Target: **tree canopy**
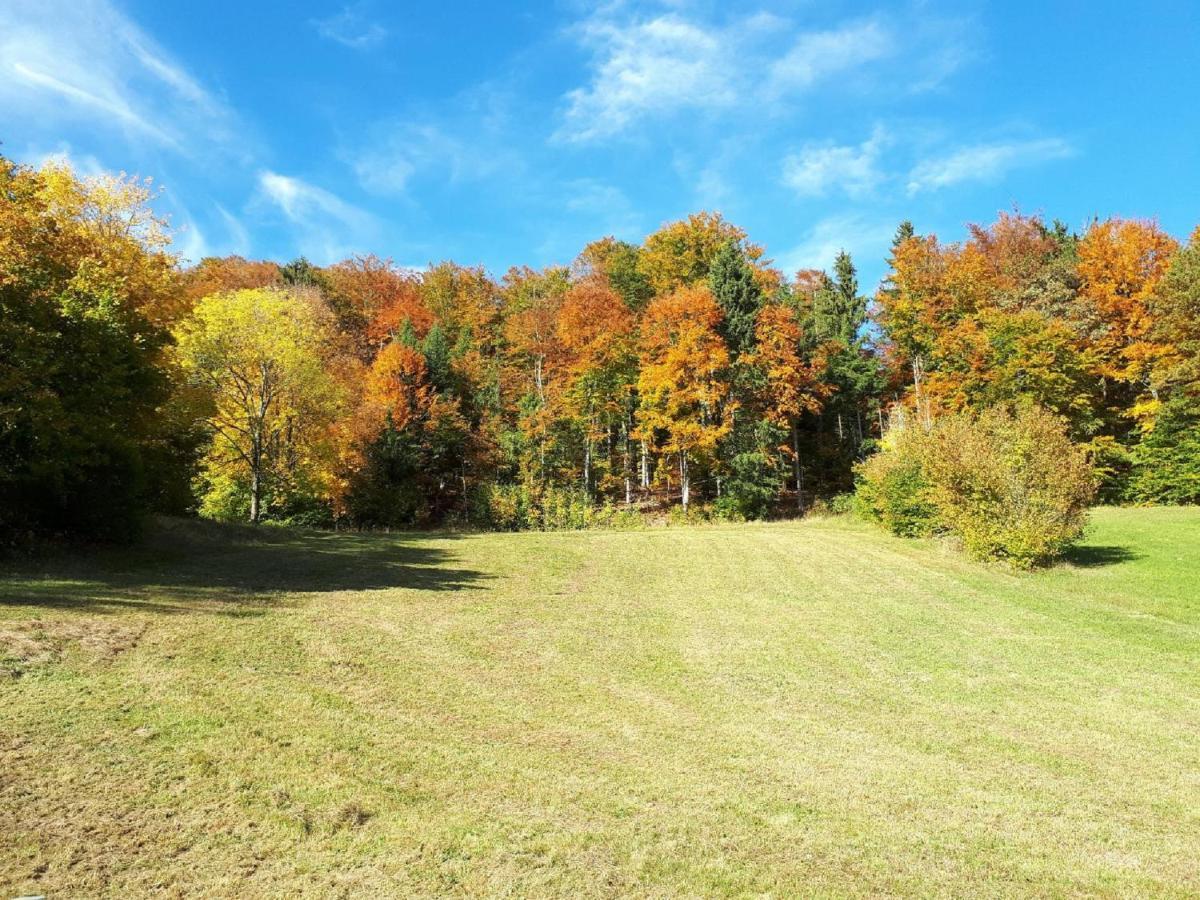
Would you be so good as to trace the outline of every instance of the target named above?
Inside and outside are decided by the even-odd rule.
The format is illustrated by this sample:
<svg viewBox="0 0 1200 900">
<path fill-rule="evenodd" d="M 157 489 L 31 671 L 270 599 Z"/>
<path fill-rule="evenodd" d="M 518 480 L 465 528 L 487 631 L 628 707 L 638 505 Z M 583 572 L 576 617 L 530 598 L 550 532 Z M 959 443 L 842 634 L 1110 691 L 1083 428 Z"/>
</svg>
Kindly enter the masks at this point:
<svg viewBox="0 0 1200 900">
<path fill-rule="evenodd" d="M 735 516 L 784 515 L 853 488 L 855 468 L 879 446 L 891 422 L 931 425 L 942 417 L 1032 404 L 1059 418 L 1101 476 L 1105 497 L 1140 502 L 1196 500 L 1195 424 L 1200 415 L 1200 230 L 1182 247 L 1153 222 L 1115 219 L 1091 222 L 1080 234 L 1036 216 L 1007 213 L 951 242 L 901 222 L 879 288 L 865 290 L 849 252 L 837 253 L 829 271 L 780 272 L 741 228 L 712 211 L 664 224 L 638 244 L 608 236 L 588 243 L 570 266 L 514 267 L 497 279 L 482 268 L 444 260 L 417 272 L 368 253 L 330 264 L 209 257 L 186 269 L 169 250 L 170 226 L 153 212 L 153 187 L 128 177 L 81 178 L 59 164 L 36 170 L 4 161 L 0 165 L 0 528 L 6 544 L 37 534 L 127 535 L 147 510 L 189 511 L 222 518 L 372 526 L 511 523 L 516 508 L 544 523 L 564 511 L 620 505 L 654 514 L 675 505 Z"/>
</svg>

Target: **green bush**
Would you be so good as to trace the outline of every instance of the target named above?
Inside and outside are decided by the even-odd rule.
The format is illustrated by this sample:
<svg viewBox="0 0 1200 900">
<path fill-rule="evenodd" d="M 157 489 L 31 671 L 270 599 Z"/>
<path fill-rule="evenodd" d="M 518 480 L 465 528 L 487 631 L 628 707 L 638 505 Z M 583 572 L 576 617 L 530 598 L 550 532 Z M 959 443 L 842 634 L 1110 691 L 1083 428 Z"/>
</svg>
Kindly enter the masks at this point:
<svg viewBox="0 0 1200 900">
<path fill-rule="evenodd" d="M 312 476 L 301 468 L 285 474 L 273 473 L 262 486 L 260 522 L 314 528 L 330 528 L 336 523 L 323 488 Z M 244 522 L 249 520 L 250 490 L 246 478 L 228 469 L 210 465 L 203 465 L 195 483 L 195 494 L 201 498 L 199 512 L 202 517 L 224 522 Z"/>
<path fill-rule="evenodd" d="M 724 482 L 724 489 L 715 504 L 715 514 L 723 521 L 742 521 L 763 519 L 768 516 L 779 494 L 782 484 L 781 471 L 776 465 L 772 455 L 760 450 L 754 450 L 735 454 L 729 462 L 729 472 Z"/>
<path fill-rule="evenodd" d="M 1004 406 L 987 409 L 976 417 L 961 414 L 940 420 L 929 436 L 924 462 L 941 523 L 961 539 L 966 550 L 978 559 L 1004 559 L 1022 569 L 1054 559 L 1082 534 L 1088 507 L 1097 491 L 1097 479 L 1086 452 L 1069 440 L 1063 419 L 1040 407 L 1029 405 L 1013 410 Z"/>
<path fill-rule="evenodd" d="M 1055 558 L 1083 532 L 1087 507 L 1094 497 L 1098 482 L 1085 450 L 1069 441 L 1063 420 L 1042 408 L 1030 405 L 1018 408 L 994 407 L 976 415 L 965 413 L 940 418 L 929 430 L 911 429 L 888 437 L 884 449 L 859 467 L 858 503 L 865 513 L 899 535 L 918 535 L 943 530 L 958 536 L 968 554 L 980 559 L 1003 560 L 1023 569 Z"/>
<path fill-rule="evenodd" d="M 937 508 L 933 501 L 931 487 L 925 474 L 923 462 L 926 436 L 919 431 L 905 430 L 889 433 L 882 450 L 857 466 L 858 484 L 855 496 L 857 510 L 867 518 L 877 522 L 894 534 L 907 537 L 928 536 L 938 529 Z"/>
<path fill-rule="evenodd" d="M 832 515 L 848 515 L 857 511 L 858 505 L 854 493 L 842 493 L 836 495 L 829 500 L 829 508 Z"/>
</svg>

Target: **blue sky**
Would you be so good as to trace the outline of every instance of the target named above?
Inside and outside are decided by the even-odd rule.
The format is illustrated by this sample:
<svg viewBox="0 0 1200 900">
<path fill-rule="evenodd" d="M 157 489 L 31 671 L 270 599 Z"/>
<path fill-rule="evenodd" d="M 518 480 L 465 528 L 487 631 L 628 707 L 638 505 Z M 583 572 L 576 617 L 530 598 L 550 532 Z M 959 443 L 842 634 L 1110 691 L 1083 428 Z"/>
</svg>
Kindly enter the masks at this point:
<svg viewBox="0 0 1200 900">
<path fill-rule="evenodd" d="M 881 275 L 890 235 L 902 217 L 948 240 L 1014 206 L 1081 227 L 1095 215 L 1151 217 L 1182 238 L 1200 221 L 1200 6 L 1189 2 L 824 3 L 660 2 L 441 3 L 100 0 L 5 0 L 0 5 L 0 140 L 5 154 L 30 163 L 66 155 L 80 171 L 123 170 L 155 178 L 186 257 L 231 253 L 285 260 L 301 254 L 323 264 L 356 252 L 374 252 L 413 267 L 448 258 L 502 272 L 512 264 L 568 263 L 586 241 L 609 233 L 637 242 L 660 224 L 699 209 L 719 209 L 749 232 L 785 270 L 828 266 L 840 246 L 853 252 L 868 288 Z"/>
</svg>

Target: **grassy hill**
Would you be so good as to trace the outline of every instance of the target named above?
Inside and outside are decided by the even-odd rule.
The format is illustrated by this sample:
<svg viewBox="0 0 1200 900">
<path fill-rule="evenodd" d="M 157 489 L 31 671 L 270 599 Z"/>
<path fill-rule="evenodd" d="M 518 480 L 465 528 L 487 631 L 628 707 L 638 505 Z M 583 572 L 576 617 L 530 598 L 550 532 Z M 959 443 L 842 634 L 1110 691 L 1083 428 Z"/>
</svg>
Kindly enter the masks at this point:
<svg viewBox="0 0 1200 900">
<path fill-rule="evenodd" d="M 164 523 L 151 545 L 138 551 L 31 564 L 0 579 L 0 894 L 297 896 L 482 895 L 535 896 L 879 894 L 883 893 L 1196 895 L 1200 886 L 1200 510 L 1103 510 L 1069 564 L 1028 576 L 976 565 L 933 542 L 902 542 L 848 519 L 638 532 L 468 535 L 335 535 Z"/>
</svg>

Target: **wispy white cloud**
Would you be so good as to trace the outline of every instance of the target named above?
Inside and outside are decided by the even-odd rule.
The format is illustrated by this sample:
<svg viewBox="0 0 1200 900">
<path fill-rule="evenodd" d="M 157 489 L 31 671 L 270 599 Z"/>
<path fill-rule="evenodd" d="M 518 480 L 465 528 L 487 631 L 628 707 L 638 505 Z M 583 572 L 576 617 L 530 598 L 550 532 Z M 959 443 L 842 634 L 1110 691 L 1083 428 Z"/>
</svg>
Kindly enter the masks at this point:
<svg viewBox="0 0 1200 900">
<path fill-rule="evenodd" d="M 824 79 L 886 57 L 896 52 L 899 43 L 892 28 L 876 18 L 848 23 L 837 29 L 812 32 L 800 35 L 786 54 L 770 66 L 769 89 L 773 95 L 807 89 Z"/>
<path fill-rule="evenodd" d="M 388 29 L 367 16 L 361 4 L 345 7 L 338 13 L 327 18 L 310 20 L 320 36 L 350 48 L 358 50 L 368 49 L 381 43 L 388 35 Z"/>
<path fill-rule="evenodd" d="M 995 181 L 1013 169 L 1029 167 L 1074 156 L 1075 150 L 1071 144 L 1061 138 L 1043 138 L 977 144 L 963 147 L 943 155 L 921 161 L 914 166 L 908 176 L 907 191 L 910 196 L 973 181 Z"/>
<path fill-rule="evenodd" d="M 289 220 L 300 224 L 310 221 L 315 217 L 321 217 L 352 226 L 359 226 L 369 221 L 369 215 L 356 207 L 342 200 L 332 193 L 298 178 L 284 175 L 267 170 L 259 174 L 259 185 L 265 196 L 277 206 Z"/>
<path fill-rule="evenodd" d="M 215 208 L 225 227 L 229 239 L 227 244 L 234 253 L 243 256 L 250 252 L 251 241 L 248 230 L 242 221 L 231 213 L 223 205 L 216 203 Z"/>
<path fill-rule="evenodd" d="M 854 197 L 866 196 L 873 192 L 885 177 L 880 167 L 880 156 L 890 138 L 884 129 L 877 127 L 870 138 L 859 145 L 838 145 L 831 143 L 808 143 L 797 152 L 786 156 L 783 162 L 783 182 L 801 196 L 808 197 L 823 196 L 834 190 L 840 190 Z"/>
<path fill-rule="evenodd" d="M 635 8 L 620 3 L 606 5 L 576 24 L 569 33 L 591 54 L 587 83 L 566 92 L 563 119 L 554 137 L 562 140 L 584 142 L 616 136 L 653 117 L 690 111 L 709 113 L 727 112 L 743 106 L 770 110 L 817 89 L 835 88 L 860 72 L 893 91 L 930 86 L 962 62 L 968 53 L 962 31 L 941 27 L 935 18 L 905 28 L 895 15 L 850 20 L 833 27 L 805 30 L 776 15 L 761 13 L 715 22 L 689 11 L 684 3 L 668 13 L 639 17 Z M 904 66 L 904 78 L 884 83 L 885 73 Z"/>
<path fill-rule="evenodd" d="M 177 144 L 176 138 L 141 115 L 122 97 L 110 91 L 96 93 L 59 78 L 34 65 L 27 65 L 24 61 L 10 60 L 8 67 L 13 80 L 9 83 L 14 86 L 20 85 L 55 96 L 58 101 L 65 100 L 77 106 L 102 115 L 107 115 L 136 130 L 152 137 L 165 144 Z"/>
<path fill-rule="evenodd" d="M 185 263 L 194 264 L 210 254 L 210 248 L 203 232 L 194 220 L 188 219 L 175 229 L 173 240 L 174 249 Z"/>
<path fill-rule="evenodd" d="M 359 182 L 365 190 L 375 194 L 403 194 L 409 187 L 410 181 L 424 173 L 436 172 L 450 183 L 486 178 L 502 171 L 510 171 L 520 163 L 509 150 L 461 139 L 440 125 L 408 123 L 392 123 L 379 126 L 376 137 L 351 153 L 351 163 Z"/>
<path fill-rule="evenodd" d="M 593 16 L 578 27 L 579 40 L 596 55 L 590 84 L 567 93 L 566 123 L 559 136 L 579 141 L 615 134 L 644 115 L 687 108 L 727 107 L 737 101 L 738 93 L 729 43 L 730 36 L 672 14 L 630 24 Z"/>
<path fill-rule="evenodd" d="M 805 234 L 801 242 L 781 255 L 778 263 L 785 272 L 794 272 L 807 269 L 830 269 L 838 252 L 844 250 L 850 253 L 856 261 L 884 258 L 895 231 L 895 223 L 868 217 L 855 212 L 827 217 L 815 223 Z"/>
<path fill-rule="evenodd" d="M 621 238 L 634 240 L 639 239 L 645 221 L 627 195 L 617 187 L 591 178 L 573 180 L 565 185 L 566 209 L 591 223 L 593 232 L 614 235 Z"/>
<path fill-rule="evenodd" d="M 231 114 L 227 107 L 109 2 L 98 0 L 9 0 L 0 6 L 0 117 L 13 121 L 24 119 L 41 124 L 76 120 L 120 130 L 131 137 L 186 151 L 198 141 L 207 147 L 228 138 Z"/>
<path fill-rule="evenodd" d="M 371 214 L 343 200 L 331 192 L 299 178 L 265 170 L 258 175 L 259 198 L 279 210 L 294 230 L 301 252 L 319 262 L 330 262 L 361 249 L 365 241 L 377 236 L 377 222 Z"/>
</svg>

